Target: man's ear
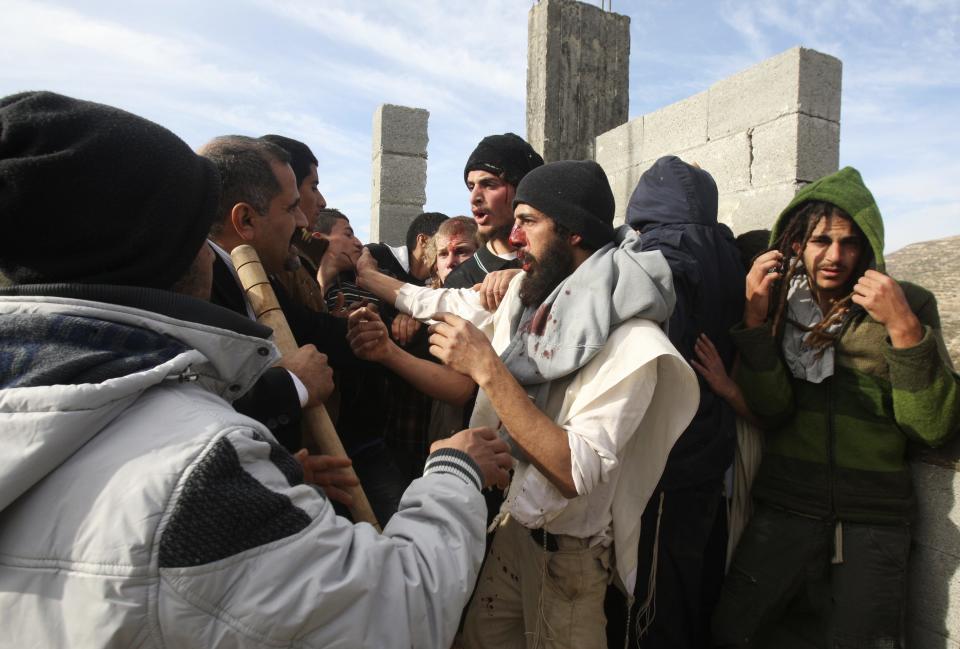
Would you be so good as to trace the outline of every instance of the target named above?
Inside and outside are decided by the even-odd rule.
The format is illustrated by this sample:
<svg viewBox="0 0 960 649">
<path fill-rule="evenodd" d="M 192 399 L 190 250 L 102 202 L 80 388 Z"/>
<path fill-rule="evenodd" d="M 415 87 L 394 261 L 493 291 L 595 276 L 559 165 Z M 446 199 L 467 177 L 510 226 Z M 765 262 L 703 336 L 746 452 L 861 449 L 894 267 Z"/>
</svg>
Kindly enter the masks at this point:
<svg viewBox="0 0 960 649">
<path fill-rule="evenodd" d="M 428 234 L 421 233 L 417 235 L 414 250 L 418 250 L 422 253 L 425 249 L 428 243 L 431 238 Z"/>
<path fill-rule="evenodd" d="M 792 249 L 795 255 L 799 255 L 801 251 L 801 246 L 799 242 L 794 242 L 791 246 Z"/>
<path fill-rule="evenodd" d="M 255 237 L 254 219 L 258 213 L 249 204 L 240 202 L 234 205 L 229 216 L 230 223 L 237 234 L 240 237 L 245 241 L 252 241 Z"/>
<path fill-rule="evenodd" d="M 575 233 L 571 233 L 568 240 L 572 247 L 578 247 L 581 243 L 583 239 L 581 235 Z"/>
</svg>

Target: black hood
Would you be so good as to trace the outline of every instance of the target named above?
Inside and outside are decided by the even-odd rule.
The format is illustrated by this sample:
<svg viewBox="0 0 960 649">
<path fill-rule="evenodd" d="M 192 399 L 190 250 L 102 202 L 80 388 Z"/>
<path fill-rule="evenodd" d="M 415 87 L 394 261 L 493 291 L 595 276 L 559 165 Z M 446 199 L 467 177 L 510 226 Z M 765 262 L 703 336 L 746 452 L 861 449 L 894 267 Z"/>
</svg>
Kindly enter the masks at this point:
<svg viewBox="0 0 960 649">
<path fill-rule="evenodd" d="M 742 317 L 744 297 L 744 272 L 731 230 L 717 221 L 717 187 L 710 174 L 673 156 L 660 159 L 642 175 L 628 205 L 627 224 L 641 232 L 642 250 L 660 250 L 670 266 L 678 301 L 669 322 L 668 337 L 686 359 L 695 358 L 694 347 L 698 336 L 703 332 L 712 340 L 729 372 L 735 352 L 728 330 Z M 701 400 L 697 415 L 672 450 L 661 483 L 663 488 L 679 488 L 721 479 L 732 458 L 735 435 L 734 412 L 714 393 L 699 375 Z"/>
<path fill-rule="evenodd" d="M 626 223 L 636 230 L 643 232 L 650 227 L 668 224 L 688 224 L 715 225 L 717 221 L 718 193 L 716 184 L 709 173 L 686 163 L 675 156 L 665 156 L 656 161 L 641 177 L 628 204 Z"/>
</svg>

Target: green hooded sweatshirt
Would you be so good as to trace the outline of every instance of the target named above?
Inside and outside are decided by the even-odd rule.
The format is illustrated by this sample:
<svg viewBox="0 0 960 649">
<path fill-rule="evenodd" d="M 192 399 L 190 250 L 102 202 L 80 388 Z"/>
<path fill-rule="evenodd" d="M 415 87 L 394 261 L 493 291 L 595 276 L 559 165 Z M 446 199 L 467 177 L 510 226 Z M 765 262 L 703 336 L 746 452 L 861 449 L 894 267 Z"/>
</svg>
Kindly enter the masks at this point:
<svg viewBox="0 0 960 649">
<path fill-rule="evenodd" d="M 731 332 L 741 355 L 736 379 L 750 408 L 767 430 L 764 455 L 753 489 L 754 498 L 774 506 L 807 515 L 865 523 L 910 523 L 914 510 L 914 495 L 905 456 L 908 437 L 935 446 L 947 440 L 960 426 L 960 377 L 954 372 L 941 337 L 939 316 L 934 295 L 920 287 L 901 281 L 906 300 L 924 327 L 923 339 L 913 348 L 893 349 L 884 326 L 857 307 L 846 321 L 835 344 L 835 374 L 818 385 L 792 376 L 783 360 L 779 341 L 772 336 L 770 323 L 749 330 L 740 323 Z M 873 252 L 873 267 L 883 272 L 883 224 L 877 205 L 856 169 L 848 167 L 804 187 L 780 215 L 772 231 L 771 242 L 781 233 L 790 215 L 804 202 L 819 200 L 833 203 L 853 218 Z"/>
</svg>

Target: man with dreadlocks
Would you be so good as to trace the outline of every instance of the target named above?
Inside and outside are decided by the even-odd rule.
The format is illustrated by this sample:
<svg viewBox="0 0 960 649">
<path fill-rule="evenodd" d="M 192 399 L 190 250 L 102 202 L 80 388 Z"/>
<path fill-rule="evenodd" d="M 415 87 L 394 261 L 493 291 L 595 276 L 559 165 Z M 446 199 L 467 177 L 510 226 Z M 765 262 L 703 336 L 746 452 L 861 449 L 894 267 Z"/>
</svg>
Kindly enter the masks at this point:
<svg viewBox="0 0 960 649">
<path fill-rule="evenodd" d="M 831 647 L 900 647 L 906 567 L 915 503 L 905 454 L 908 438 L 936 446 L 946 440 L 960 425 L 960 378 L 953 370 L 942 341 L 935 299 L 929 291 L 884 275 L 883 224 L 876 203 L 855 169 L 847 167 L 802 189 L 776 221 L 771 236 L 773 249 L 758 257 L 747 275 L 744 320 L 731 331 L 741 355 L 737 378 L 749 406 L 767 430 L 765 453 L 752 491 L 758 506 L 735 554 L 713 622 L 716 646 L 756 646 L 797 594 L 820 586 L 822 595 L 810 597 Z"/>
</svg>

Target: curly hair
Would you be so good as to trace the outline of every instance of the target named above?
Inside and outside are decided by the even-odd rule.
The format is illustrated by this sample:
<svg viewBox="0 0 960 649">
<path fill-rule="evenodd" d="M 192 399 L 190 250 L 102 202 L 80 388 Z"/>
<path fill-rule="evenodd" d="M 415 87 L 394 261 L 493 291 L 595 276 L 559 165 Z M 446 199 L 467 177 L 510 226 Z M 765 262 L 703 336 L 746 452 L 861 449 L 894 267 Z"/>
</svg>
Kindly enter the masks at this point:
<svg viewBox="0 0 960 649">
<path fill-rule="evenodd" d="M 772 319 L 772 332 L 775 337 L 780 333 L 784 324 L 788 290 L 793 279 L 799 271 L 807 273 L 810 287 L 815 299 L 819 302 L 818 288 L 810 272 L 803 264 L 803 254 L 815 229 L 822 219 L 839 217 L 854 222 L 846 213 L 834 204 L 823 201 L 810 201 L 800 204 L 788 217 L 785 226 L 771 248 L 781 252 L 783 278 L 775 283 L 774 292 L 777 298 L 771 303 Z M 834 302 L 821 321 L 810 327 L 797 323 L 792 323 L 809 332 L 806 341 L 813 349 L 822 350 L 834 342 L 839 334 L 828 332 L 835 324 L 843 322 L 850 308 L 853 292 Z M 869 253 L 861 255 L 858 265 L 850 277 L 857 278 L 863 274 L 873 256 Z"/>
</svg>

